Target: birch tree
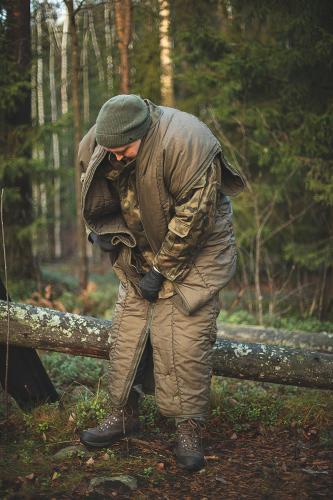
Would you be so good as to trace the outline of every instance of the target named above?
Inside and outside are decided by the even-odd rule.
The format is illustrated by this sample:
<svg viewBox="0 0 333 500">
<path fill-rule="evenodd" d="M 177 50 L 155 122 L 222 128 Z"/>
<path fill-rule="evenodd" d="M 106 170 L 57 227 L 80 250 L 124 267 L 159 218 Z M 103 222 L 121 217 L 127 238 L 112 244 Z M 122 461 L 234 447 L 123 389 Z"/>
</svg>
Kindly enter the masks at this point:
<svg viewBox="0 0 333 500">
<path fill-rule="evenodd" d="M 161 92 L 162 104 L 164 105 L 173 107 L 174 105 L 173 69 L 171 56 L 172 50 L 172 40 L 170 34 L 170 8 L 168 0 L 159 0 L 159 7 L 160 23 L 159 27 L 160 35 L 160 51 L 161 73 Z"/>
<path fill-rule="evenodd" d="M 93 13 L 92 9 L 89 9 L 88 13 L 89 25 L 89 30 L 91 34 L 92 43 L 95 54 L 99 78 L 99 81 L 102 82 L 105 80 L 104 76 L 104 72 L 101 54 L 96 34 L 94 23 Z"/>
<path fill-rule="evenodd" d="M 43 33 L 42 30 L 42 6 L 39 6 L 36 13 L 37 44 L 37 114 L 39 127 L 43 127 L 45 124 L 44 91 L 44 81 L 43 83 L 44 68 L 42 42 Z M 45 183 L 43 178 L 44 176 L 42 173 L 42 180 L 39 185 L 40 203 L 41 216 L 44 224 L 46 225 L 47 219 L 47 192 Z M 41 164 L 45 164 L 45 150 L 43 140 L 41 140 L 38 149 L 38 159 Z M 48 238 L 46 237 L 42 238 L 44 244 L 44 251 L 47 255 L 49 252 Z"/>
<path fill-rule="evenodd" d="M 53 131 L 52 136 L 53 168 L 54 166 L 54 223 L 53 227 L 54 231 L 54 254 L 56 258 L 60 258 L 62 253 L 61 248 L 61 209 L 60 186 L 60 178 L 59 174 L 60 166 L 60 158 L 59 137 L 57 132 Z M 50 89 L 51 111 L 51 120 L 52 124 L 55 124 L 58 118 L 55 73 L 55 47 L 54 26 L 54 22 L 52 18 L 51 12 L 49 7 L 47 7 L 47 23 L 49 34 L 49 75 Z"/>
<path fill-rule="evenodd" d="M 69 20 L 68 11 L 66 10 L 64 14 L 63 28 L 62 32 L 61 47 L 61 110 L 62 114 L 68 114 L 68 106 L 67 83 L 68 65 L 67 50 L 68 42 Z"/>
<path fill-rule="evenodd" d="M 110 96 L 113 92 L 113 66 L 112 47 L 112 43 L 111 20 L 111 11 L 110 2 L 106 1 L 104 5 L 104 17 L 105 35 L 106 57 L 106 66 L 107 88 Z"/>
</svg>

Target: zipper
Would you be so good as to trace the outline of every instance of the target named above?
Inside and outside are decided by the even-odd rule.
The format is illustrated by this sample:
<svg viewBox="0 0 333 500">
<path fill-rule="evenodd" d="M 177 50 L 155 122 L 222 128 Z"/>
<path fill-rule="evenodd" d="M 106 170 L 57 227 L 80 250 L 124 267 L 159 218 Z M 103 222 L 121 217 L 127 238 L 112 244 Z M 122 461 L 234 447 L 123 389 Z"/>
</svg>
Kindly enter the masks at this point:
<svg viewBox="0 0 333 500">
<path fill-rule="evenodd" d="M 158 250 L 155 246 L 150 240 L 145 229 L 143 220 L 142 219 L 142 214 L 140 209 L 140 218 L 145 236 L 151 248 L 156 255 L 158 252 Z M 139 180 L 139 172 L 136 172 L 136 185 L 138 202 L 139 208 L 141 205 L 140 191 Z"/>
<path fill-rule="evenodd" d="M 148 306 L 147 319 L 143 336 L 143 344 L 145 347 L 147 339 L 151 326 L 153 318 L 155 306 L 155 303 L 149 303 Z M 127 394 L 129 392 L 129 388 L 132 384 L 139 364 L 142 357 L 138 356 L 137 360 L 134 367 L 133 374 L 134 374 L 127 385 L 126 386 L 123 394 Z"/>
</svg>

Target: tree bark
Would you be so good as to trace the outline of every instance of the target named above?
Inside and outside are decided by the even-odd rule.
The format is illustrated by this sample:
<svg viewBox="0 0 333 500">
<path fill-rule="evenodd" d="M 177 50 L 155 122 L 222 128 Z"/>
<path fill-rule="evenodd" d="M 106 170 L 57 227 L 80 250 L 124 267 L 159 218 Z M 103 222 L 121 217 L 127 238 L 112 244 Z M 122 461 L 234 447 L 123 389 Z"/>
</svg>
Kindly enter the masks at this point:
<svg viewBox="0 0 333 500">
<path fill-rule="evenodd" d="M 85 11 L 83 14 L 83 40 L 82 47 L 81 60 L 83 87 L 83 119 L 85 124 L 89 124 L 90 114 L 90 106 L 89 83 L 88 55 L 89 30 L 88 29 L 88 12 Z"/>
<path fill-rule="evenodd" d="M 40 5 L 37 10 L 36 15 L 37 41 L 37 107 L 38 127 L 44 127 L 45 123 L 44 92 L 44 83 L 43 79 L 44 71 L 43 59 L 42 40 L 42 5 Z M 47 191 L 44 176 L 44 172 L 41 172 L 41 179 L 39 185 L 39 191 L 40 211 L 43 224 L 41 231 L 40 239 L 43 243 L 43 247 L 40 247 L 40 251 L 47 259 L 50 255 L 49 240 L 47 236 L 47 222 L 48 218 L 47 201 Z M 39 146 L 37 149 L 37 157 L 41 164 L 45 167 L 45 152 L 43 139 L 41 139 Z"/>
<path fill-rule="evenodd" d="M 111 11 L 110 2 L 106 0 L 104 7 L 104 12 L 105 34 L 106 56 L 106 62 L 107 88 L 110 96 L 113 92 L 113 68 L 112 45 L 112 36 L 110 22 L 111 24 Z"/>
<path fill-rule="evenodd" d="M 333 356 L 329 354 L 323 354 L 302 350 L 261 344 L 247 343 L 226 340 L 219 338 L 214 349 L 214 374 L 230 377 L 276 383 L 333 390 Z M 11 303 L 10 310 L 11 344 L 21 346 L 64 352 L 72 354 L 107 358 L 112 342 L 110 334 L 111 322 L 109 321 L 46 309 L 24 304 L 17 304 Z M 0 302 L 0 342 L 5 342 L 7 327 L 7 306 L 6 302 Z"/>
<path fill-rule="evenodd" d="M 333 353 L 333 333 L 323 332 L 318 332 L 292 331 L 256 326 L 239 325 L 223 323 L 218 323 L 218 333 L 221 338 L 243 342 L 256 342 L 268 344 L 272 344 L 287 347 L 292 347 L 302 349 L 309 349 L 315 351 L 326 353 Z"/>
<path fill-rule="evenodd" d="M 67 84 L 68 62 L 67 54 L 68 36 L 69 25 L 69 21 L 68 10 L 64 14 L 64 19 L 62 35 L 61 44 L 61 108 L 62 114 L 68 113 L 68 105 Z"/>
<path fill-rule="evenodd" d="M 60 165 L 60 156 L 59 137 L 57 132 L 52 132 L 52 139 L 53 164 L 54 172 L 54 197 L 53 201 L 54 217 L 54 223 L 53 227 L 54 235 L 54 255 L 56 258 L 60 258 L 62 253 L 61 246 L 61 236 L 60 232 L 61 226 L 61 216 L 60 179 L 59 175 Z M 51 112 L 51 120 L 52 124 L 56 123 L 58 117 L 55 75 L 55 40 L 54 35 L 55 31 L 54 29 L 52 15 L 50 7 L 47 7 L 47 22 L 49 34 L 49 72 L 50 90 Z"/>
<path fill-rule="evenodd" d="M 7 343 L 5 344 L 0 344 L 0 384 L 15 400 L 22 410 L 28 411 L 41 404 L 48 402 L 54 402 L 59 399 L 58 395 L 35 349 L 27 347 L 22 347 L 10 345 L 7 354 Z M 6 290 L 0 278 L 0 300 L 6 300 L 7 296 Z M 6 377 L 7 379 L 7 388 L 6 385 Z"/>
<path fill-rule="evenodd" d="M 81 214 L 81 174 L 80 165 L 78 159 L 78 149 L 81 138 L 81 127 L 80 100 L 79 77 L 79 57 L 78 40 L 74 7 L 73 0 L 65 0 L 68 11 L 70 31 L 71 35 L 71 56 L 72 96 L 72 103 L 74 122 L 74 144 L 75 166 L 75 180 L 76 202 L 76 214 L 77 236 L 77 241 L 79 253 L 79 266 L 80 264 L 79 275 L 80 285 L 81 289 L 85 289 L 88 281 L 88 263 L 86 247 L 86 234 Z"/>
<path fill-rule="evenodd" d="M 95 53 L 97 68 L 98 69 L 99 81 L 102 82 L 104 81 L 104 72 L 101 54 L 96 34 L 94 22 L 93 11 L 89 8 L 88 14 L 89 26 L 89 30 L 91 34 L 91 38 L 93 47 Z"/>
<path fill-rule="evenodd" d="M 170 34 L 170 6 L 168 0 L 159 0 L 159 6 L 160 24 L 159 28 L 160 34 L 160 51 L 161 73 L 161 91 L 162 103 L 163 105 L 173 107 L 174 103 L 173 76 L 173 69 L 171 57 L 172 47 L 172 40 Z"/>
<path fill-rule="evenodd" d="M 120 55 L 120 71 L 121 83 L 120 87 L 123 94 L 128 94 L 130 86 L 129 67 L 129 57 L 128 50 L 132 34 L 132 4 L 131 0 L 115 0 L 115 18 L 116 30 L 118 38 L 118 44 Z"/>
</svg>

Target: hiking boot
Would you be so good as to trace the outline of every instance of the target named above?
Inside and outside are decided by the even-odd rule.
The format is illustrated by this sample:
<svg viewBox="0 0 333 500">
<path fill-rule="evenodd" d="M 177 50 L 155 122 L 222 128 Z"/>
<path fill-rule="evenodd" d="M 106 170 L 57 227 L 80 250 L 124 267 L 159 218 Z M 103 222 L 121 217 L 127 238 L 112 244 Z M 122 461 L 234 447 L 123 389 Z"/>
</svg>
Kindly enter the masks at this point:
<svg viewBox="0 0 333 500">
<path fill-rule="evenodd" d="M 202 425 L 197 421 L 190 419 L 181 422 L 177 426 L 177 446 L 175 451 L 177 464 L 179 467 L 189 471 L 197 471 L 204 467 L 204 457 L 202 445 Z"/>
<path fill-rule="evenodd" d="M 121 408 L 114 408 L 102 422 L 97 427 L 84 430 L 80 435 L 80 440 L 85 446 L 100 448 L 107 447 L 129 435 L 139 431 L 140 425 L 138 417 L 134 415 L 127 415 L 125 409 Z"/>
<path fill-rule="evenodd" d="M 122 408 L 113 408 L 107 416 L 97 427 L 84 430 L 80 435 L 80 442 L 89 447 L 94 447 L 98 448 L 107 447 L 122 439 L 123 438 L 140 430 L 139 411 L 139 404 L 140 394 L 136 388 L 131 388 L 127 402 L 126 407 Z"/>
</svg>

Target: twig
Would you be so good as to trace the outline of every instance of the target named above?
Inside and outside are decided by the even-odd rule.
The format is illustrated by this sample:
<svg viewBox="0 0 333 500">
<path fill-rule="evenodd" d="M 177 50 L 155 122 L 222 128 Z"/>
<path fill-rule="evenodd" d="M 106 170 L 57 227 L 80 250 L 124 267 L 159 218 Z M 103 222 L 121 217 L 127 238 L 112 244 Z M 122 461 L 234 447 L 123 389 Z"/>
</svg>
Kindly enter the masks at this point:
<svg viewBox="0 0 333 500">
<path fill-rule="evenodd" d="M 223 142 L 228 148 L 232 157 L 233 161 L 237 168 L 240 172 L 244 179 L 250 191 L 252 191 L 252 187 L 245 173 L 237 159 L 236 155 L 234 151 L 234 148 L 228 139 L 223 132 L 215 116 L 213 109 L 209 106 L 208 111 L 210 115 L 214 125 Z M 238 155 L 245 161 L 245 157 L 243 156 L 238 152 Z"/>
<path fill-rule="evenodd" d="M 9 348 L 10 326 L 9 301 L 8 286 L 7 263 L 6 257 L 5 236 L 4 231 L 3 208 L 4 189 L 2 188 L 1 192 L 0 213 L 1 223 L 2 239 L 3 255 L 4 261 L 5 281 L 5 285 L 7 308 L 7 333 L 6 342 L 5 379 L 5 399 L 6 417 L 7 421 L 9 416 L 8 405 L 9 402 L 8 397 L 8 378 L 9 356 Z"/>
<path fill-rule="evenodd" d="M 293 216 L 287 221 L 279 226 L 273 231 L 264 239 L 263 240 L 263 244 L 264 244 L 270 239 L 278 233 L 287 227 L 291 224 L 296 220 L 303 216 L 305 213 L 315 205 L 315 203 L 311 203 L 310 205 L 306 207 L 297 214 Z"/>
</svg>

